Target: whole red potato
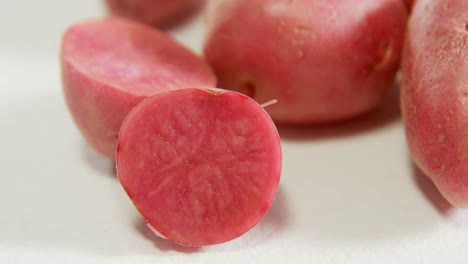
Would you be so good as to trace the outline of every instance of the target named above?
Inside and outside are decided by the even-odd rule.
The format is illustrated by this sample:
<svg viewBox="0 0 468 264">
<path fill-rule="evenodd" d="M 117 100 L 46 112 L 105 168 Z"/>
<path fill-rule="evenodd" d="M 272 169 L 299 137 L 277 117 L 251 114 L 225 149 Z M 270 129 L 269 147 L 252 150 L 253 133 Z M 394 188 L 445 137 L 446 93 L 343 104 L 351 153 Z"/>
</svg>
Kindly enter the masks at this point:
<svg viewBox="0 0 468 264">
<path fill-rule="evenodd" d="M 417 0 L 414 6 L 411 18 L 409 22 L 407 38 L 405 45 L 402 68 L 402 110 L 408 145 L 414 161 L 421 169 L 434 183 L 447 200 L 456 207 L 468 207 L 468 56 L 468 28 L 467 19 L 468 1 L 462 0 Z"/>
<path fill-rule="evenodd" d="M 208 33 L 204 48 L 204 52 L 208 61 L 214 69 L 219 81 L 219 87 L 245 93 L 261 103 L 274 99 L 279 101 L 266 109 L 274 120 L 283 123 L 303 124 L 335 121 L 350 118 L 375 108 L 380 103 L 392 84 L 399 64 L 407 17 L 407 12 L 402 0 L 361 0 L 358 5 L 355 1 L 303 0 L 289 1 L 281 0 L 233 0 L 228 1 L 210 1 L 208 9 Z"/>
<path fill-rule="evenodd" d="M 111 14 L 125 17 L 156 26 L 164 26 L 171 23 L 189 13 L 202 4 L 202 0 L 106 0 L 106 3 Z"/>
</svg>

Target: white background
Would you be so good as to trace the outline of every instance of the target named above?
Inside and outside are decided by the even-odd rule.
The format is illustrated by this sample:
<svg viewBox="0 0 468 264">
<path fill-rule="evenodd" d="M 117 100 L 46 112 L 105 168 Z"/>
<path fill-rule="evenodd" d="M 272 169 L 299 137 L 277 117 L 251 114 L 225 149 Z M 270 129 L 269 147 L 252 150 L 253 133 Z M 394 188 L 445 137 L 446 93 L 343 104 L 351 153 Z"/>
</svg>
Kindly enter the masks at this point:
<svg viewBox="0 0 468 264">
<path fill-rule="evenodd" d="M 180 247 L 156 237 L 148 230 L 119 185 L 112 162 L 96 154 L 85 144 L 71 120 L 62 98 L 59 72 L 58 55 L 61 33 L 73 22 L 87 18 L 103 16 L 105 12 L 99 1 L 29 0 L 3 1 L 0 8 L 0 263 L 303 263 L 468 263 L 468 211 L 453 209 L 440 195 L 429 180 L 411 164 L 406 147 L 403 127 L 399 117 L 397 92 L 393 92 L 383 106 L 372 114 L 339 125 L 304 128 L 279 128 L 283 140 L 284 166 L 280 190 L 269 213 L 254 229 L 239 239 L 222 245 L 195 249 Z M 194 50 L 200 53 L 203 39 L 203 20 L 196 17 L 192 23 L 178 28 L 172 32 L 175 37 Z"/>
</svg>

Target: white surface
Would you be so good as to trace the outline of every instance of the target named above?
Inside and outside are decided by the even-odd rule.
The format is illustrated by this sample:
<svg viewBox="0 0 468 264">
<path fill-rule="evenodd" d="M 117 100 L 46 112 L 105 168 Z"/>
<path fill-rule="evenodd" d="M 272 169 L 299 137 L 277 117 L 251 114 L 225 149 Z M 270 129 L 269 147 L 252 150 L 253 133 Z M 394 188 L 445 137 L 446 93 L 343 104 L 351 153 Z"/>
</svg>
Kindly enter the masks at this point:
<svg viewBox="0 0 468 264">
<path fill-rule="evenodd" d="M 148 230 L 119 185 L 111 162 L 96 154 L 85 145 L 71 120 L 62 100 L 57 54 L 61 32 L 72 22 L 82 18 L 99 16 L 104 13 L 98 1 L 32 1 L 21 0 L 3 2 L 0 15 L 0 162 L 2 170 L 0 181 L 0 263 L 241 263 L 468 263 L 468 211 L 452 209 L 436 191 L 431 183 L 411 166 L 406 148 L 402 124 L 399 120 L 396 95 L 389 99 L 385 106 L 369 116 L 342 125 L 301 129 L 279 129 L 283 138 L 284 168 L 280 191 L 269 213 L 257 227 L 243 237 L 224 245 L 195 249 L 186 249 L 157 238 Z M 201 49 L 203 25 L 200 19 L 174 33 L 178 39 L 197 51 Z"/>
</svg>

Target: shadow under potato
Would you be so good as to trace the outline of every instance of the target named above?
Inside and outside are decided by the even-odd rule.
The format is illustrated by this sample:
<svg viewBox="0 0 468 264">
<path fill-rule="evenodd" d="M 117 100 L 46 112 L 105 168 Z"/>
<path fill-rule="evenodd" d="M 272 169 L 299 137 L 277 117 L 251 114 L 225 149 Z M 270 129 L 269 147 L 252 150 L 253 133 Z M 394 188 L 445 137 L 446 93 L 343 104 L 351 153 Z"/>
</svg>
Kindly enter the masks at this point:
<svg viewBox="0 0 468 264">
<path fill-rule="evenodd" d="M 400 88 L 396 83 L 389 93 L 378 107 L 369 112 L 348 120 L 327 124 L 294 126 L 290 125 L 278 124 L 278 130 L 282 139 L 290 141 L 302 141 L 319 140 L 325 138 L 339 138 L 349 136 L 374 130 L 385 126 L 399 120 L 401 115 L 400 110 L 400 105 L 399 101 L 400 95 Z"/>
<path fill-rule="evenodd" d="M 270 208 L 264 217 L 259 223 L 259 228 L 264 228 L 270 230 L 271 233 L 277 233 L 283 231 L 288 224 L 288 217 L 289 213 L 287 204 L 287 200 L 284 192 L 280 187 L 272 204 Z"/>
<path fill-rule="evenodd" d="M 450 211 L 454 208 L 442 195 L 432 181 L 412 162 L 412 169 L 414 181 L 425 197 L 434 207 L 441 215 L 446 216 L 448 215 Z"/>
<path fill-rule="evenodd" d="M 287 226 L 288 218 L 288 212 L 285 199 L 284 194 L 281 190 L 279 190 L 271 207 L 265 216 L 257 225 L 247 232 L 239 237 L 231 241 L 216 245 L 206 246 L 215 249 L 220 247 L 233 249 L 238 248 L 249 248 L 264 243 L 269 239 L 273 237 L 283 230 Z M 164 252 L 172 251 L 189 254 L 202 252 L 205 247 L 187 247 L 179 245 L 175 243 L 159 237 L 154 232 L 149 229 L 146 222 L 142 217 L 138 217 L 135 221 L 135 229 L 144 237 L 148 240 L 152 241 L 155 247 Z"/>
<path fill-rule="evenodd" d="M 93 149 L 83 140 L 81 146 L 83 159 L 89 166 L 100 174 L 112 177 L 117 179 L 117 173 L 116 168 L 115 161 L 111 159 L 100 154 Z"/>
<path fill-rule="evenodd" d="M 205 0 L 195 0 L 193 4 L 181 11 L 180 13 L 168 20 L 164 23 L 157 27 L 163 30 L 166 31 L 185 26 L 186 25 L 191 22 L 193 18 L 203 11 L 207 1 Z"/>
</svg>

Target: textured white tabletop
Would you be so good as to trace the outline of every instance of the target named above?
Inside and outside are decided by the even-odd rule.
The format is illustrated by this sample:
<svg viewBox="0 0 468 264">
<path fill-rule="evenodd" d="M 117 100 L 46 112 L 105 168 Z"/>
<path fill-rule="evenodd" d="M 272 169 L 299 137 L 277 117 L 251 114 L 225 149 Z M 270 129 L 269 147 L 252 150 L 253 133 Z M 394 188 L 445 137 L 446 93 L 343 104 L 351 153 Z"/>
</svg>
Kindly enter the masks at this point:
<svg viewBox="0 0 468 264">
<path fill-rule="evenodd" d="M 253 230 L 237 240 L 218 246 L 194 249 L 177 246 L 156 237 L 149 231 L 118 183 L 112 163 L 94 152 L 85 144 L 71 120 L 62 99 L 58 60 L 58 50 L 61 33 L 71 23 L 84 18 L 101 16 L 105 13 L 99 1 L 20 0 L 3 2 L 0 11 L 0 169 L 0 263 L 113 263 L 340 263 L 451 263 L 468 263 L 468 211 L 452 209 L 435 189 L 431 182 L 412 166 L 406 148 L 403 127 L 399 117 L 397 93 L 392 93 L 383 107 L 368 116 L 339 125 L 298 129 L 280 128 L 284 154 L 284 167 L 279 193 L 269 213 Z M 193 22 L 175 30 L 172 35 L 199 53 L 203 37 L 203 21 L 197 17 Z"/>
</svg>

